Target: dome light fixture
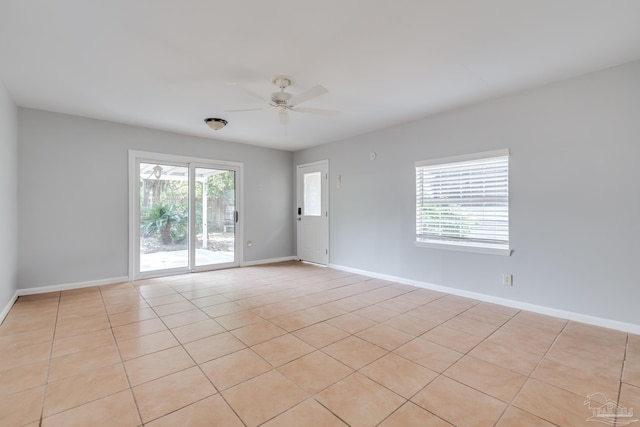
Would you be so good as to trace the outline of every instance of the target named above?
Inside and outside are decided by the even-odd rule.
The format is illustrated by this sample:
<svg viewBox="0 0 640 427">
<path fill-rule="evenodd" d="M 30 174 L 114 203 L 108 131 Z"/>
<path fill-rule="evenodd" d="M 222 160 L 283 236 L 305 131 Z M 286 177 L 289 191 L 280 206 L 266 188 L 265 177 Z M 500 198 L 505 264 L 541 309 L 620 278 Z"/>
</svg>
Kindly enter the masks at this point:
<svg viewBox="0 0 640 427">
<path fill-rule="evenodd" d="M 217 131 L 223 128 L 229 123 L 225 120 L 220 118 L 206 118 L 204 121 L 210 128 Z"/>
</svg>

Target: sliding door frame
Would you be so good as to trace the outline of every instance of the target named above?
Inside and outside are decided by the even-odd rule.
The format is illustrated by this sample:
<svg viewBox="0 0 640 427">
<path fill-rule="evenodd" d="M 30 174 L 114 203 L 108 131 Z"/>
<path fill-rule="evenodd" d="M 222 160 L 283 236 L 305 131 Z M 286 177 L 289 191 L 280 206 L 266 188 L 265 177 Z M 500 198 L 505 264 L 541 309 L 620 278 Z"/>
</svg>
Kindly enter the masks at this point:
<svg viewBox="0 0 640 427">
<path fill-rule="evenodd" d="M 244 167 L 243 163 L 168 154 L 133 150 L 129 150 L 128 154 L 129 214 L 129 280 L 133 280 L 193 272 L 241 266 L 243 257 L 243 219 L 242 210 L 244 199 L 243 189 Z M 189 179 L 193 178 L 193 167 L 218 168 L 236 171 L 235 184 L 236 190 L 235 209 L 238 214 L 238 218 L 235 229 L 235 259 L 233 263 L 217 264 L 201 267 L 195 267 L 193 260 L 195 244 L 192 238 L 195 226 L 190 219 L 195 216 L 191 212 L 195 204 L 193 185 L 189 191 L 189 261 L 187 269 L 163 270 L 148 272 L 140 272 L 140 232 L 138 224 L 140 212 L 140 196 L 138 166 L 139 162 L 154 163 L 166 163 L 183 165 L 189 167 Z"/>
</svg>

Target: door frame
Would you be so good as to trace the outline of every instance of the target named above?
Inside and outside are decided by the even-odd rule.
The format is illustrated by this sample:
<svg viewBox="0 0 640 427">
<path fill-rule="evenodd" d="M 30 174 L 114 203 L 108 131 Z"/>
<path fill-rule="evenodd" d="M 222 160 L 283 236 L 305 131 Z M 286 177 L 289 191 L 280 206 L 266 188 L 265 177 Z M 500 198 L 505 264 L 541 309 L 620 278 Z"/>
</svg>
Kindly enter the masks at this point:
<svg viewBox="0 0 640 427">
<path fill-rule="evenodd" d="M 243 183 L 244 163 L 161 153 L 132 150 L 128 150 L 129 221 L 129 261 L 128 272 L 129 280 L 135 280 L 147 278 L 165 276 L 240 266 L 243 258 L 243 219 L 242 210 L 244 199 Z M 191 266 L 192 250 L 191 234 L 194 226 L 190 218 L 189 230 L 190 240 L 188 245 L 189 249 L 189 262 L 186 270 L 182 268 L 176 271 L 168 270 L 162 270 L 158 272 L 139 272 L 140 231 L 137 227 L 140 207 L 137 166 L 138 162 L 163 163 L 186 165 L 189 167 L 189 175 L 191 180 L 191 166 L 198 167 L 227 167 L 236 171 L 236 209 L 238 216 L 235 239 L 235 253 L 237 258 L 232 264 L 226 263 L 219 266 L 215 265 L 200 267 Z M 191 188 L 189 193 L 189 209 L 192 210 L 194 202 Z"/>
<path fill-rule="evenodd" d="M 295 176 L 295 198 L 294 202 L 295 204 L 294 208 L 296 220 L 295 224 L 296 242 L 296 259 L 304 261 L 299 257 L 298 246 L 299 239 L 298 235 L 299 229 L 298 222 L 299 224 L 299 216 L 297 215 L 298 207 L 300 207 L 299 200 L 301 193 L 300 183 L 298 178 L 300 169 L 306 167 L 322 165 L 325 166 L 327 175 L 325 182 L 326 182 L 326 211 L 327 225 L 326 229 L 327 253 L 327 262 L 326 266 L 330 266 L 330 220 L 331 216 L 330 211 L 330 184 L 331 180 L 329 179 L 330 173 L 330 163 L 329 158 L 317 161 L 296 165 Z M 322 266 L 326 264 L 318 264 Z"/>
</svg>

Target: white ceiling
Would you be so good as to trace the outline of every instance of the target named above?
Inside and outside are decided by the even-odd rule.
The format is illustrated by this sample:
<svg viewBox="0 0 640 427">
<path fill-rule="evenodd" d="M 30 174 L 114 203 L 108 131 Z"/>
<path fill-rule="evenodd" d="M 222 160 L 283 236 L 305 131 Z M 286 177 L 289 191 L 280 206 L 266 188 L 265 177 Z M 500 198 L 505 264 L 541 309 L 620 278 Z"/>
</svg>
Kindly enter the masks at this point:
<svg viewBox="0 0 640 427">
<path fill-rule="evenodd" d="M 18 105 L 201 136 L 289 150 L 295 150 L 356 135 L 554 81 L 640 59 L 640 0 L 261 0 L 0 0 L 0 78 Z M 255 98 L 227 84 L 233 81 L 266 96 L 275 89 L 270 80 L 277 74 L 289 74 L 297 80 L 290 90 L 294 95 L 320 83 L 330 92 L 302 106 L 341 110 L 339 117 L 324 117 L 292 112 L 290 126 L 280 126 L 276 111 L 228 112 L 224 109 L 260 107 Z M 230 122 L 224 130 L 214 132 L 203 123 L 205 117 L 222 117 Z"/>
</svg>

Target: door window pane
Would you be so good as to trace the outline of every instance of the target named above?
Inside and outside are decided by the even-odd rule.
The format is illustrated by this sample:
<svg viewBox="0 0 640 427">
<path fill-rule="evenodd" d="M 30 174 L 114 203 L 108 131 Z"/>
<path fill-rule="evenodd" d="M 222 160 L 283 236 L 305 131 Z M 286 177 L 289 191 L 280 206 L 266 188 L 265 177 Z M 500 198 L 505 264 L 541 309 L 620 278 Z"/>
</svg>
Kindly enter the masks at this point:
<svg viewBox="0 0 640 427">
<path fill-rule="evenodd" d="M 196 245 L 195 266 L 201 266 L 234 262 L 236 225 L 235 218 L 235 185 L 236 180 L 235 171 L 221 170 L 206 168 L 195 168 L 195 241 Z"/>
<path fill-rule="evenodd" d="M 139 187 L 140 263 L 140 272 L 188 267 L 188 202 L 189 198 L 188 181 L 188 168 L 183 166 L 177 166 L 162 164 L 140 163 Z"/>
<path fill-rule="evenodd" d="M 321 216 L 321 212 L 322 208 L 321 203 L 321 172 L 304 173 L 304 189 L 303 196 L 304 202 L 303 211 L 303 215 L 308 216 Z"/>
</svg>

